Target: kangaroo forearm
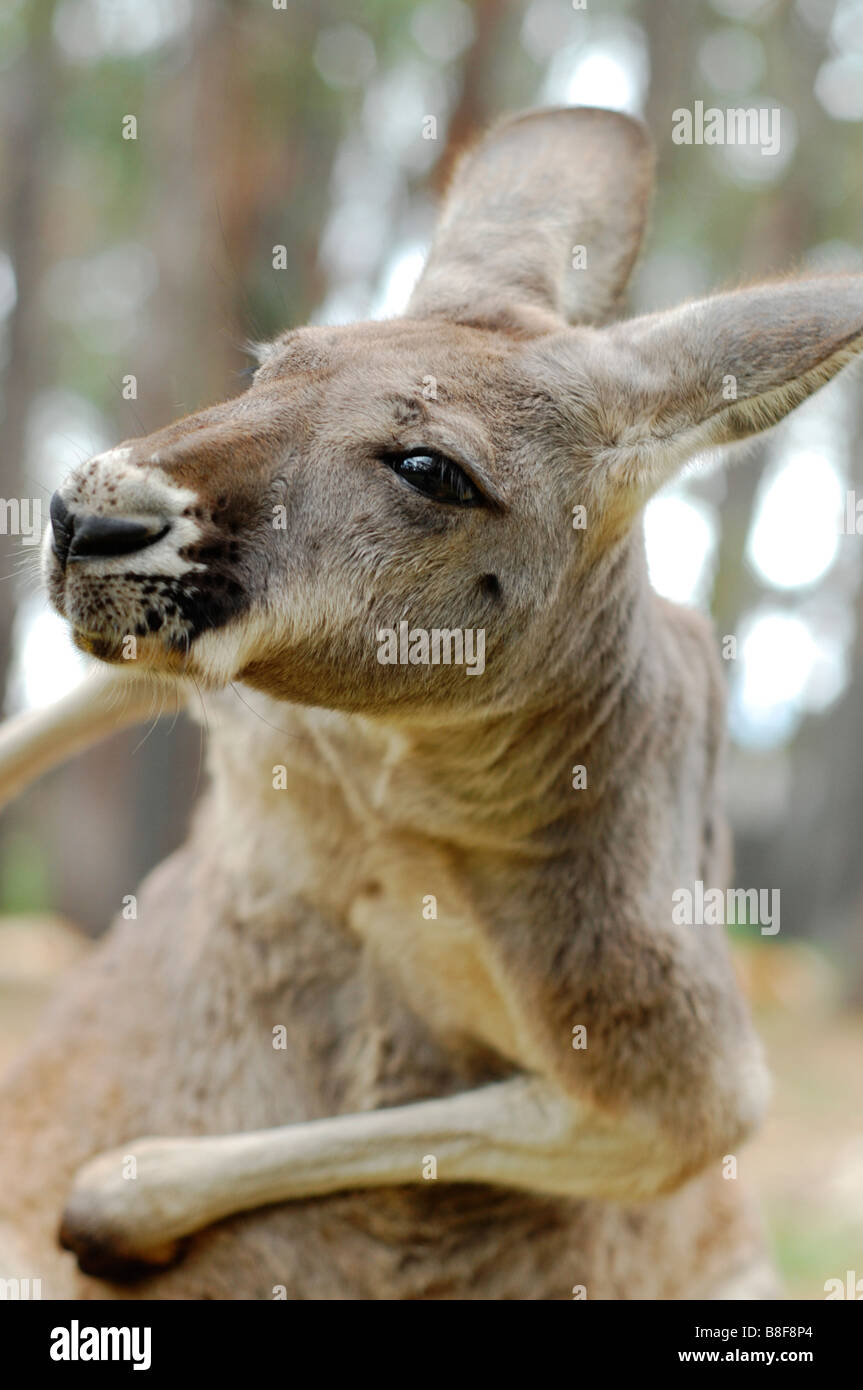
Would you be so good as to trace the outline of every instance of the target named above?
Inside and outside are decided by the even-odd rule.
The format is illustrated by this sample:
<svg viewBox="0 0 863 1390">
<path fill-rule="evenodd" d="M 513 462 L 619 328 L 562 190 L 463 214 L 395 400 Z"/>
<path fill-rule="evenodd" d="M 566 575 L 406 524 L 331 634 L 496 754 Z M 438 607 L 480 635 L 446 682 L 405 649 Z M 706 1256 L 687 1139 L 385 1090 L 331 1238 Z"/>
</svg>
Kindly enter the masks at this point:
<svg viewBox="0 0 863 1390">
<path fill-rule="evenodd" d="M 165 704 L 172 715 L 176 712 L 178 696 L 174 690 L 166 702 L 166 687 L 146 678 L 132 679 L 124 672 L 101 668 L 89 674 L 89 678 L 48 708 L 28 711 L 9 721 L 0 731 L 0 807 L 12 800 L 43 773 L 109 734 L 158 714 Z"/>
<path fill-rule="evenodd" d="M 645 1121 L 604 1116 L 563 1096 L 540 1078 L 520 1077 L 453 1097 L 237 1135 L 185 1140 L 140 1140 L 94 1160 L 80 1171 L 66 1211 L 63 1233 L 68 1243 L 110 1244 L 127 1254 L 159 1247 L 231 1215 L 261 1206 L 357 1188 L 374 1188 L 432 1181 L 486 1183 L 575 1198 L 599 1197 L 636 1200 L 674 1183 L 676 1158 L 672 1147 Z M 126 1181 L 122 1172 L 131 1155 L 137 1163 L 137 1178 Z"/>
</svg>

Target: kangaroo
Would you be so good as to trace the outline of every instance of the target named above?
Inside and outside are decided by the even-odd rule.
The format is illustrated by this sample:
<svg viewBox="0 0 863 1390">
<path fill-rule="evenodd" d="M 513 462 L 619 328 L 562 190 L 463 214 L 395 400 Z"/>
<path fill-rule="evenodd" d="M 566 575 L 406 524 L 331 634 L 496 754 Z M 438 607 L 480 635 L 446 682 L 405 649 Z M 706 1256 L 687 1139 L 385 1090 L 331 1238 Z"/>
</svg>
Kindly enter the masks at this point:
<svg viewBox="0 0 863 1390">
<path fill-rule="evenodd" d="M 0 743 L 0 791 L 9 796 L 47 764 L 146 712 L 160 689 L 208 726 L 208 784 L 186 843 L 144 882 L 135 920 L 120 920 L 61 995 L 1 1091 L 0 1258 L 6 1277 L 40 1277 L 50 1298 L 529 1299 L 755 1299 L 777 1292 L 756 1209 L 723 1168 L 763 1117 L 768 1089 L 761 1049 L 732 971 L 722 927 L 678 925 L 671 910 L 676 890 L 730 881 L 729 836 L 722 811 L 723 685 L 715 635 L 702 617 L 658 598 L 646 577 L 643 504 L 696 453 L 765 431 L 840 370 L 863 345 L 863 277 L 833 275 L 741 289 L 626 322 L 615 316 L 644 231 L 652 174 L 649 140 L 636 120 L 589 108 L 530 112 L 494 127 L 456 169 L 425 269 L 401 319 L 291 330 L 265 348 L 248 391 L 83 463 L 54 495 L 43 563 L 49 597 L 101 674 L 50 711 L 11 724 Z"/>
</svg>

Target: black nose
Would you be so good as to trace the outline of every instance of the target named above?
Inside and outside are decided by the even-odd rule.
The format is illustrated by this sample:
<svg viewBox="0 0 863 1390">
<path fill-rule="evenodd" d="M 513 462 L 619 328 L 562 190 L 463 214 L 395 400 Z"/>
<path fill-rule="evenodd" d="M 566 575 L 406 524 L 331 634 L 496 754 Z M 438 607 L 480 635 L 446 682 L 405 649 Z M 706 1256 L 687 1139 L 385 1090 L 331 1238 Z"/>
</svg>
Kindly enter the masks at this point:
<svg viewBox="0 0 863 1390">
<path fill-rule="evenodd" d="M 104 515 L 72 513 L 59 494 L 55 491 L 50 504 L 50 514 L 53 532 L 53 551 L 64 568 L 67 562 L 94 557 L 110 558 L 139 551 L 157 542 L 167 533 L 170 526 L 157 517 L 145 522 Z"/>
</svg>

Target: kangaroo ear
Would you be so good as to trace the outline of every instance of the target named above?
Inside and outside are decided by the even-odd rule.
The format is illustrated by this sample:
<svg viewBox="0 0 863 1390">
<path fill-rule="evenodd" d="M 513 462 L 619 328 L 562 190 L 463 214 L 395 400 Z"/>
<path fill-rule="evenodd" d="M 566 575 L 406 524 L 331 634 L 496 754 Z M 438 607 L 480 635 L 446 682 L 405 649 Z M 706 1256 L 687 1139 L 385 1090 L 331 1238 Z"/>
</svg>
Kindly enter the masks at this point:
<svg viewBox="0 0 863 1390">
<path fill-rule="evenodd" d="M 593 336 L 590 370 L 592 398 L 597 410 L 598 453 L 605 475 L 620 481 L 635 494 L 650 495 L 690 457 L 712 447 L 728 445 L 776 425 L 863 350 L 863 275 L 830 275 L 739 290 L 602 329 Z M 572 366 L 580 378 L 584 372 L 573 359 Z M 564 350 L 576 353 L 575 343 Z"/>
<path fill-rule="evenodd" d="M 627 281 L 642 239 L 652 178 L 653 158 L 644 126 L 621 113 L 590 108 L 561 108 L 534 112 L 508 120 L 492 129 L 461 162 L 450 185 L 427 264 L 406 311 L 411 317 L 442 316 L 453 321 L 533 332 L 561 327 L 561 321 L 602 322 L 610 316 Z"/>
</svg>

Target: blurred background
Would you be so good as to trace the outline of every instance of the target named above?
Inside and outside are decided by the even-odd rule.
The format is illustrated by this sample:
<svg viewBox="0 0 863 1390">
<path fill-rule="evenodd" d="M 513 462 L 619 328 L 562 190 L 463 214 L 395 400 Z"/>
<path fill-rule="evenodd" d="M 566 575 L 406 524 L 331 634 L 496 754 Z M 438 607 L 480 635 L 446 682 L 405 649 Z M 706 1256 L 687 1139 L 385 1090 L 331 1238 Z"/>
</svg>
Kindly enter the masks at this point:
<svg viewBox="0 0 863 1390">
<path fill-rule="evenodd" d="M 364 6 L 317 0 L 0 0 L 0 499 L 47 500 L 66 472 L 89 455 L 244 389 L 251 367 L 247 344 L 293 325 L 391 315 L 404 307 L 430 237 L 436 198 L 458 149 L 497 114 L 537 104 L 597 104 L 643 115 L 657 144 L 659 194 L 629 307 L 639 313 L 775 272 L 863 268 L 863 0 L 587 0 L 366 0 Z M 850 376 L 833 384 L 730 469 L 701 462 L 649 507 L 647 531 L 652 578 L 662 594 L 709 610 L 737 651 L 727 662 L 732 740 L 728 799 L 736 836 L 736 885 L 781 890 L 781 937 L 732 928 L 740 972 L 758 1010 L 778 1084 L 772 1119 L 740 1166 L 761 1188 L 774 1245 L 791 1294 L 822 1298 L 824 1280 L 863 1266 L 863 536 L 841 533 L 848 491 L 863 497 L 863 383 Z M 199 775 L 199 731 L 172 723 L 123 735 L 45 778 L 0 820 L 0 1061 L 18 1048 L 60 967 L 85 952 L 147 870 L 181 840 Z M 9 506 L 0 509 L 0 672 L 6 714 L 51 701 L 81 678 L 83 664 L 38 591 L 37 548 L 11 533 Z M 749 146 L 674 145 L 672 113 L 694 105 L 780 109 L 781 149 L 769 157 Z"/>
</svg>

